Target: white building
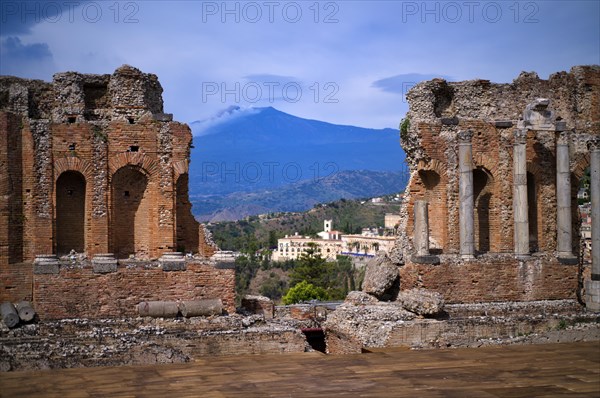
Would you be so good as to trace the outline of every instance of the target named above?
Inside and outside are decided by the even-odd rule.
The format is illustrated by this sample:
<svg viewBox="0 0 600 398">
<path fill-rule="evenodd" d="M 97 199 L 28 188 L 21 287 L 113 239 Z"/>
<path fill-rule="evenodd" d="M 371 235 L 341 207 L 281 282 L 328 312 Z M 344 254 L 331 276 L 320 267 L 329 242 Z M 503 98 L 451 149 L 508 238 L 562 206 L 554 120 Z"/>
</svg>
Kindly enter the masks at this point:
<svg viewBox="0 0 600 398">
<path fill-rule="evenodd" d="M 335 260 L 338 255 L 345 255 L 353 257 L 374 257 L 377 252 L 381 250 L 388 252 L 393 246 L 396 239 L 395 236 L 379 236 L 376 229 L 373 230 L 366 228 L 361 235 L 343 235 L 340 231 L 332 230 L 332 220 L 324 220 L 324 231 L 318 233 L 319 238 L 313 238 L 296 234 L 292 236 L 287 236 L 278 240 L 278 246 L 272 257 L 272 261 L 284 261 L 290 259 L 298 259 L 309 247 L 309 243 L 315 244 L 320 255 L 328 260 Z"/>
</svg>

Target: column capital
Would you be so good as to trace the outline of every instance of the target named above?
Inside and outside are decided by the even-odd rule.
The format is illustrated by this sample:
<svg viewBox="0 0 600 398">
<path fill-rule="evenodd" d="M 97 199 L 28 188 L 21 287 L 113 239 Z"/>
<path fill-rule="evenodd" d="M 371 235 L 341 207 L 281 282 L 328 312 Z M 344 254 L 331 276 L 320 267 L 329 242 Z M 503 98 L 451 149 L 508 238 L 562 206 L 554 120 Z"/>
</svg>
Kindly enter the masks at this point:
<svg viewBox="0 0 600 398">
<path fill-rule="evenodd" d="M 470 130 L 460 130 L 457 135 L 459 144 L 460 143 L 471 143 L 471 142 L 473 136 L 473 132 Z"/>
<path fill-rule="evenodd" d="M 517 144 L 526 144 L 527 138 L 527 130 L 523 129 L 516 129 L 514 133 L 514 143 Z"/>
<path fill-rule="evenodd" d="M 600 136 L 596 136 L 591 138 L 587 141 L 587 146 L 589 151 L 592 152 L 599 151 L 600 149 Z"/>
<path fill-rule="evenodd" d="M 557 145 L 568 145 L 570 141 L 570 132 L 566 131 L 564 131 L 559 134 L 558 133 L 557 141 Z"/>
</svg>

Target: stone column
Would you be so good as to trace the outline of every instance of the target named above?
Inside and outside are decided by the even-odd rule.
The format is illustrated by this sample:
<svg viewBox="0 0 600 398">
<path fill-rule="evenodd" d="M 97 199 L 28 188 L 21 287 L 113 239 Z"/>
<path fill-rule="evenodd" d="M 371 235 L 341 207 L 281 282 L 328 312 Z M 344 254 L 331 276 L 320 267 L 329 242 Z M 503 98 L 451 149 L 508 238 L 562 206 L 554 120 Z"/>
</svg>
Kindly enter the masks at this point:
<svg viewBox="0 0 600 398">
<path fill-rule="evenodd" d="M 423 200 L 416 200 L 414 206 L 414 235 L 413 239 L 416 252 L 412 259 L 412 261 L 419 263 L 435 264 L 439 264 L 439 258 L 434 255 L 430 255 L 429 250 L 429 233 L 428 210 L 428 202 Z"/>
<path fill-rule="evenodd" d="M 529 255 L 529 234 L 528 211 L 527 183 L 526 160 L 526 151 L 527 131 L 518 129 L 514 134 L 513 165 L 513 202 L 514 224 L 514 251 L 517 258 L 527 258 Z"/>
<path fill-rule="evenodd" d="M 429 238 L 428 207 L 428 202 L 421 200 L 416 200 L 414 206 L 414 243 L 417 256 L 429 256 Z"/>
<path fill-rule="evenodd" d="M 556 153 L 556 189 L 557 211 L 557 253 L 558 257 L 561 262 L 576 262 L 577 258 L 572 254 L 572 226 L 571 193 L 570 166 L 569 153 L 568 132 L 562 132 L 557 140 Z"/>
<path fill-rule="evenodd" d="M 472 130 L 458 132 L 459 182 L 459 223 L 460 245 L 460 254 L 463 259 L 470 259 L 474 258 L 474 199 L 473 176 L 472 147 Z"/>
<path fill-rule="evenodd" d="M 591 279 L 585 284 L 586 292 L 586 308 L 591 311 L 600 312 L 600 137 L 594 137 L 588 143 L 588 148 L 590 152 L 590 178 L 592 229 L 591 233 L 592 239 L 592 262 Z"/>
</svg>

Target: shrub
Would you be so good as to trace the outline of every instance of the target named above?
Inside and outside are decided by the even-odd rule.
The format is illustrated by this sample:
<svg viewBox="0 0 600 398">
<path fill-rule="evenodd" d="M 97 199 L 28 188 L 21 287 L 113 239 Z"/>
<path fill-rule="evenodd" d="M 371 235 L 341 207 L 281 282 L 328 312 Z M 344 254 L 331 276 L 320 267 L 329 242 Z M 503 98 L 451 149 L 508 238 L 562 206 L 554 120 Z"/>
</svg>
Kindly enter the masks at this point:
<svg viewBox="0 0 600 398">
<path fill-rule="evenodd" d="M 305 281 L 302 281 L 297 284 L 288 290 L 288 291 L 282 299 L 283 303 L 286 305 L 298 303 L 315 299 L 322 301 L 329 299 L 327 293 L 323 288 L 317 287 Z"/>
</svg>

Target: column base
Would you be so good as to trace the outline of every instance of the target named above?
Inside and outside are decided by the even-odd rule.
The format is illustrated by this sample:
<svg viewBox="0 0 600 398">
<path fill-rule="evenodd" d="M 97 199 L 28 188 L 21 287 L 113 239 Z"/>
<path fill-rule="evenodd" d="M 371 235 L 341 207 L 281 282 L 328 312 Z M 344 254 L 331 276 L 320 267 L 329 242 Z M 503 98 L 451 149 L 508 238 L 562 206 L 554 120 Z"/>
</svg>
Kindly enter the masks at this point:
<svg viewBox="0 0 600 398">
<path fill-rule="evenodd" d="M 586 280 L 584 284 L 585 288 L 585 298 L 586 310 L 592 312 L 600 312 L 600 281 Z"/>
<path fill-rule="evenodd" d="M 566 265 L 575 265 L 579 264 L 579 259 L 571 253 L 558 253 L 557 258 L 560 263 Z"/>
<path fill-rule="evenodd" d="M 529 254 L 515 254 L 515 258 L 518 260 L 525 261 L 529 260 L 533 257 Z"/>
<path fill-rule="evenodd" d="M 460 256 L 462 260 L 467 260 L 467 261 L 471 260 L 475 260 L 477 258 L 472 254 L 461 254 Z"/>
<path fill-rule="evenodd" d="M 411 257 L 411 261 L 415 263 L 426 264 L 430 264 L 435 265 L 440 264 L 440 260 L 438 256 L 432 255 L 414 255 L 412 256 Z"/>
</svg>

